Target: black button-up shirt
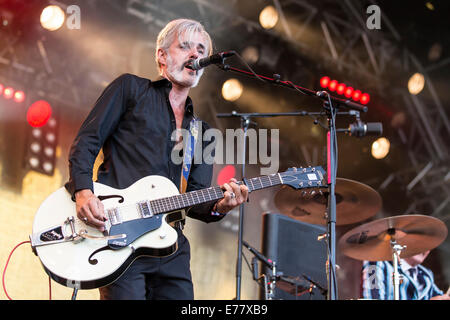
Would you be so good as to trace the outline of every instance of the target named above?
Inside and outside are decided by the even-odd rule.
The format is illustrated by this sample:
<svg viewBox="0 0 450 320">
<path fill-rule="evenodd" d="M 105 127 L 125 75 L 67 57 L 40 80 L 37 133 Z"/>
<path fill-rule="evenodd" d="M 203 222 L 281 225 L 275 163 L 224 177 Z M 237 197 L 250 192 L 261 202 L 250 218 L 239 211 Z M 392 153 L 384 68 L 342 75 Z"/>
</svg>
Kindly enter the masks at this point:
<svg viewBox="0 0 450 320">
<path fill-rule="evenodd" d="M 171 84 L 167 79 L 153 81 L 129 74 L 124 74 L 117 78 L 105 89 L 82 125 L 70 149 L 69 160 L 70 179 L 65 186 L 74 200 L 74 193 L 79 190 L 86 189 L 93 189 L 92 175 L 95 160 L 101 148 L 103 148 L 104 160 L 98 170 L 97 181 L 112 187 L 122 189 L 129 186 L 141 178 L 150 175 L 159 175 L 169 178 L 179 189 L 182 168 L 182 164 L 175 164 L 171 159 L 171 154 L 176 142 L 171 140 L 171 134 L 176 128 L 176 120 L 169 99 Z M 188 181 L 187 191 L 202 189 L 210 186 L 212 175 L 212 165 L 204 163 L 198 164 L 193 163 L 191 169 Z M 214 202 L 202 205 L 198 205 L 188 210 L 188 216 L 207 222 L 216 221 L 223 217 L 210 215 Z M 182 128 L 189 129 L 190 121 L 194 118 L 192 100 L 188 97 L 185 106 L 185 113 L 182 124 Z M 210 127 L 202 121 L 202 132 L 198 133 L 202 134 Z M 211 142 L 203 142 L 204 149 Z"/>
</svg>

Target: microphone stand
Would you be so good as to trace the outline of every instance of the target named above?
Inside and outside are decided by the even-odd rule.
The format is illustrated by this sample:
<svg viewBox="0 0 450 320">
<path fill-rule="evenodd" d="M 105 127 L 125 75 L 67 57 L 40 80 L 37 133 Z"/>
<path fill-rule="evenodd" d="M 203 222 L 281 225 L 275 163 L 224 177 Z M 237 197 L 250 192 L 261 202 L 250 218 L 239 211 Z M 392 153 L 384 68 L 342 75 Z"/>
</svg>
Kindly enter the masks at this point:
<svg viewBox="0 0 450 320">
<path fill-rule="evenodd" d="M 336 229 L 336 197 L 335 193 L 337 160 L 337 141 L 336 137 L 337 131 L 335 125 L 335 117 L 338 113 L 337 111 L 340 106 L 352 110 L 356 110 L 362 112 L 367 112 L 367 107 L 349 100 L 340 99 L 332 96 L 325 91 L 314 91 L 296 85 L 289 81 L 281 81 L 279 75 L 274 75 L 274 78 L 265 77 L 252 72 L 238 69 L 222 63 L 216 65 L 221 69 L 225 71 L 230 71 L 248 76 L 257 78 L 262 81 L 271 83 L 292 89 L 306 95 L 324 100 L 323 107 L 326 111 L 328 118 L 327 147 L 327 169 L 329 190 L 327 210 L 328 248 L 328 261 L 327 265 L 328 283 L 328 300 L 337 300 L 337 282 L 335 270 L 336 240 L 335 227 Z M 237 269 L 237 299 L 240 299 L 240 285 L 242 260 L 242 235 L 243 213 L 243 206 L 242 204 L 240 209 L 239 230 L 238 258 Z M 231 116 L 240 116 L 243 122 L 244 131 L 246 124 L 248 126 L 250 116 L 242 117 L 239 113 L 235 113 Z M 242 173 L 245 174 L 245 156 L 246 152 L 244 149 L 244 159 Z"/>
</svg>

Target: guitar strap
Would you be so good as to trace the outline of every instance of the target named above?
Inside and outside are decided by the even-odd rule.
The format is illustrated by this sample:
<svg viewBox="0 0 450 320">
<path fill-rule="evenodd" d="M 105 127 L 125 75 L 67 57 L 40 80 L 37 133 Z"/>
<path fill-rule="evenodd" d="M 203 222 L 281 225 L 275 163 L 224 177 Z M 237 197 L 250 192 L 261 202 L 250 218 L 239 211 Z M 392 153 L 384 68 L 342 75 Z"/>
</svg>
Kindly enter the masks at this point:
<svg viewBox="0 0 450 320">
<path fill-rule="evenodd" d="M 185 145 L 183 161 L 181 177 L 180 188 L 180 193 L 185 193 L 190 172 L 195 151 L 195 146 L 197 142 L 199 133 L 200 121 L 195 118 L 193 118 L 190 123 L 190 126 L 188 135 L 187 140 Z"/>
</svg>

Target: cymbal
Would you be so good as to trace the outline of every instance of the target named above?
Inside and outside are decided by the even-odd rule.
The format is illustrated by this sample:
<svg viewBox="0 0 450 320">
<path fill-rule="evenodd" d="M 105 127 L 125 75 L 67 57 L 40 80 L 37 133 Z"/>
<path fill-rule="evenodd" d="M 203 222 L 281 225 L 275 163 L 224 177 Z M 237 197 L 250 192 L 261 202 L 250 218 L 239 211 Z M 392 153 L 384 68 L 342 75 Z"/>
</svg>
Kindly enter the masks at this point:
<svg viewBox="0 0 450 320">
<path fill-rule="evenodd" d="M 407 246 L 401 251 L 400 258 L 406 258 L 434 249 L 444 241 L 448 234 L 448 230 L 445 224 L 440 220 L 430 216 L 414 214 L 389 217 L 373 221 L 359 226 L 345 233 L 341 238 L 338 245 L 341 252 L 350 257 L 359 260 L 379 261 L 392 260 L 392 251 L 390 242 L 391 238 L 396 240 L 397 244 Z"/>
<path fill-rule="evenodd" d="M 378 192 L 365 184 L 351 180 L 337 177 L 335 190 L 336 198 L 336 225 L 345 225 L 363 221 L 375 215 L 382 208 L 382 199 Z M 281 213 L 297 220 L 308 223 L 322 225 L 327 225 L 327 211 L 328 192 L 316 192 L 313 194 L 300 190 L 296 190 L 284 184 L 276 194 L 274 201 L 277 208 Z"/>
</svg>

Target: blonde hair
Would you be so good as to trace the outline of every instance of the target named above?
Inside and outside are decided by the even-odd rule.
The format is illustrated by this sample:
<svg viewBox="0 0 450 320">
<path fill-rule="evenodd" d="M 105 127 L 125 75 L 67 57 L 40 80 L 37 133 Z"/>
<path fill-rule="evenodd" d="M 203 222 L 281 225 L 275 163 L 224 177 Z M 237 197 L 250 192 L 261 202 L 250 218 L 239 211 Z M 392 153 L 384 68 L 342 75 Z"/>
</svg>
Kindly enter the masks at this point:
<svg viewBox="0 0 450 320">
<path fill-rule="evenodd" d="M 195 33 L 200 33 L 205 37 L 206 41 L 208 55 L 211 55 L 213 50 L 212 45 L 212 41 L 209 34 L 206 31 L 203 25 L 199 22 L 194 20 L 188 19 L 177 19 L 169 22 L 160 32 L 157 38 L 156 45 L 155 54 L 155 58 L 158 70 L 161 75 L 161 65 L 158 58 L 158 50 L 162 49 L 167 52 L 168 49 L 173 42 L 177 35 L 180 43 L 187 39 L 191 39 Z"/>
</svg>

